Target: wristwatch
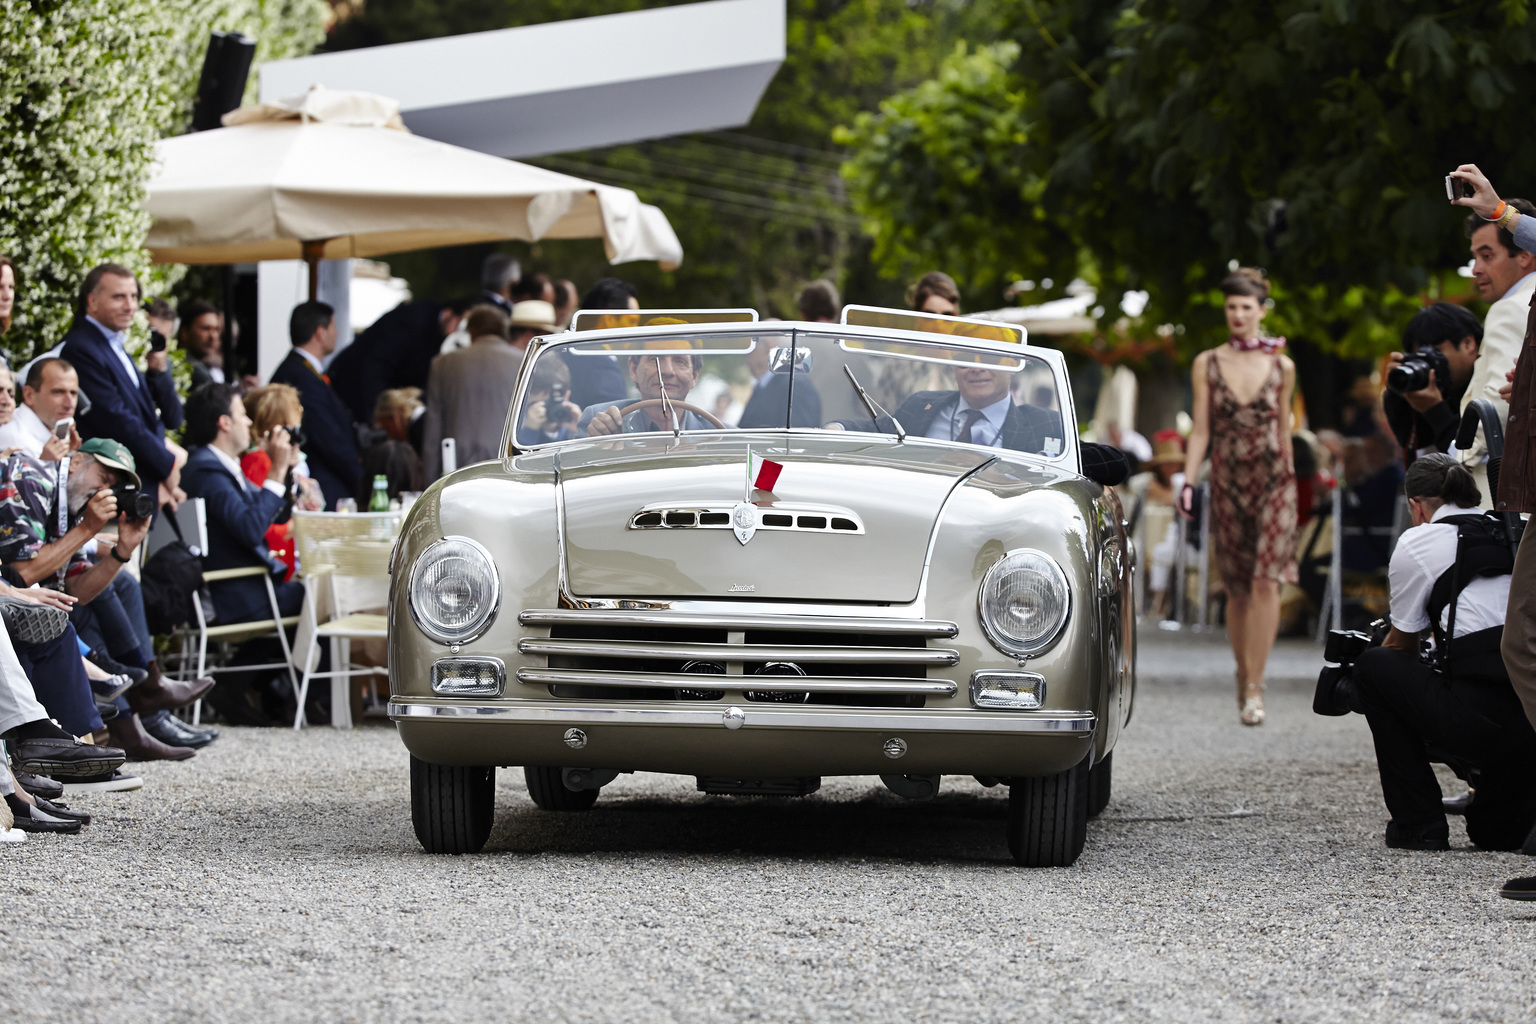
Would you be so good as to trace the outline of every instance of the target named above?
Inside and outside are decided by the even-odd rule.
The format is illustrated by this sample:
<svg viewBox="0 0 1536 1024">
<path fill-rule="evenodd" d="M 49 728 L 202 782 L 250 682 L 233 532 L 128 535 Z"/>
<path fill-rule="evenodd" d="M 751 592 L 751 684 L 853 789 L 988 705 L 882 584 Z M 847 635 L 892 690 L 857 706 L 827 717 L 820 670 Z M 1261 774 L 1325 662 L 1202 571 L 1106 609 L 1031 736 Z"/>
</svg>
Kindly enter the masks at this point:
<svg viewBox="0 0 1536 1024">
<path fill-rule="evenodd" d="M 131 556 L 124 556 L 119 553 L 115 542 L 109 549 L 110 553 L 115 560 L 122 564 L 128 564 L 131 560 Z"/>
</svg>

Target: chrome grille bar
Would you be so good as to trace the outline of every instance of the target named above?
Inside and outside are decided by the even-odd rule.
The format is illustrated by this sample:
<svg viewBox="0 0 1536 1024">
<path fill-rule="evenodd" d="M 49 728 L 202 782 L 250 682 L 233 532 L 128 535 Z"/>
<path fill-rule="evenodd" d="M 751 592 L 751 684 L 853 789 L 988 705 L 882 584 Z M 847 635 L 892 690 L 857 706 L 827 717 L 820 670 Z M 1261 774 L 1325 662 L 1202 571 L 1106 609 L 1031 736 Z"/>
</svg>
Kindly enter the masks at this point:
<svg viewBox="0 0 1536 1024">
<path fill-rule="evenodd" d="M 788 661 L 811 664 L 877 663 L 934 666 L 951 666 L 959 663 L 959 652 L 949 649 L 865 647 L 789 646 L 750 644 L 672 643 L 668 642 L 525 638 L 519 641 L 519 652 L 533 655 L 685 660 L 704 659 L 719 661 Z"/>
<path fill-rule="evenodd" d="M 687 613 L 667 611 L 616 610 L 532 609 L 519 613 L 519 622 L 525 626 L 624 626 L 722 629 L 729 631 L 760 630 L 853 633 L 951 638 L 958 635 L 958 625 L 948 621 L 847 616 L 720 614 Z"/>
<path fill-rule="evenodd" d="M 728 689 L 773 692 L 922 696 L 952 696 L 957 690 L 956 681 L 940 679 L 911 679 L 876 677 L 837 677 L 704 674 L 700 673 L 634 673 L 615 671 L 528 668 L 518 669 L 517 678 L 519 682 L 532 685 L 575 685 L 632 688 Z"/>
</svg>

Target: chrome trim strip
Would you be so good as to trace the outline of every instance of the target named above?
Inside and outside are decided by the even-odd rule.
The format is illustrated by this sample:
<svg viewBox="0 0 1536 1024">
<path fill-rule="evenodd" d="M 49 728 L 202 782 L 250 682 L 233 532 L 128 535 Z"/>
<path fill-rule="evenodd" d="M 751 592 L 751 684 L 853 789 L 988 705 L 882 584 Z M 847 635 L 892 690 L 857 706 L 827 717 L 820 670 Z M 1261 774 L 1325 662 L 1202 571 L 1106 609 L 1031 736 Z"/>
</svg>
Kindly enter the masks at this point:
<svg viewBox="0 0 1536 1024">
<path fill-rule="evenodd" d="M 718 628 L 733 631 L 756 629 L 783 631 L 829 632 L 914 635 L 938 638 L 953 638 L 960 632 L 956 623 L 938 620 L 839 616 L 686 613 L 660 610 L 655 612 L 603 609 L 529 609 L 519 613 L 519 622 L 525 626 L 577 625 L 582 626 L 639 626 L 693 628 Z"/>
<path fill-rule="evenodd" d="M 792 710 L 747 706 L 743 727 L 843 731 L 970 733 L 1054 734 L 1073 736 L 1091 735 L 1096 729 L 1096 716 L 1090 711 L 1024 712 L 1009 714 L 949 713 Z M 722 709 L 600 708 L 536 705 L 494 705 L 459 703 L 430 703 L 412 699 L 408 701 L 390 700 L 387 711 L 392 720 L 468 720 L 540 726 L 723 726 Z"/>
<path fill-rule="evenodd" d="M 752 504 L 757 516 L 756 530 L 855 536 L 866 533 L 862 517 L 847 507 L 789 502 L 777 502 L 765 505 Z M 691 529 L 731 531 L 734 527 L 732 516 L 739 503 L 696 503 L 662 502 L 645 505 L 632 515 L 627 525 L 628 530 L 682 530 Z M 673 525 L 665 522 L 665 516 L 673 512 L 692 513 L 696 521 L 686 524 Z M 829 521 L 825 527 L 801 527 L 797 520 L 801 515 L 819 517 Z M 788 515 L 792 520 L 790 525 L 767 525 L 762 517 L 773 514 Z M 724 523 L 704 525 L 696 520 L 705 513 L 725 515 Z M 832 519 L 844 519 L 854 524 L 854 530 L 838 529 L 831 526 Z M 638 521 L 643 515 L 661 515 L 662 522 L 642 526 Z"/>
<path fill-rule="evenodd" d="M 790 661 L 819 664 L 869 663 L 950 666 L 958 664 L 960 655 L 953 649 L 805 646 L 801 647 L 751 644 L 672 643 L 649 641 L 626 641 L 549 638 L 522 638 L 517 646 L 521 654 L 549 656 L 576 656 L 645 659 L 711 659 L 723 661 Z"/>
<path fill-rule="evenodd" d="M 885 677 L 840 677 L 686 673 L 648 673 L 615 671 L 524 667 L 517 671 L 518 682 L 531 685 L 579 685 L 633 688 L 675 687 L 689 689 L 710 689 L 749 690 L 766 692 L 919 695 L 953 696 L 958 688 L 955 681 L 942 679 L 909 679 Z"/>
</svg>

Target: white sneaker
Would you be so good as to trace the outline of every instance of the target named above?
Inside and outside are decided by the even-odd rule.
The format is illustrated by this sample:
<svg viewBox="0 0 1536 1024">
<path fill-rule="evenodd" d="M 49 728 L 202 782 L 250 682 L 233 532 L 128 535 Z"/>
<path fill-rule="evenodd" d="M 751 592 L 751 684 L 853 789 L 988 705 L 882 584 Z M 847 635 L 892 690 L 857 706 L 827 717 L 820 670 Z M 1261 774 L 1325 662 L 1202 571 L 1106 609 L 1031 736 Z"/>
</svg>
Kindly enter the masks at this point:
<svg viewBox="0 0 1536 1024">
<path fill-rule="evenodd" d="M 11 828 L 0 832 L 0 843 L 16 843 L 26 841 L 28 837 L 26 833 L 19 829 Z"/>
<path fill-rule="evenodd" d="M 66 793 L 126 792 L 140 789 L 143 785 L 142 778 L 116 770 L 108 776 L 104 775 L 85 779 L 61 779 L 57 780 L 63 785 Z"/>
</svg>

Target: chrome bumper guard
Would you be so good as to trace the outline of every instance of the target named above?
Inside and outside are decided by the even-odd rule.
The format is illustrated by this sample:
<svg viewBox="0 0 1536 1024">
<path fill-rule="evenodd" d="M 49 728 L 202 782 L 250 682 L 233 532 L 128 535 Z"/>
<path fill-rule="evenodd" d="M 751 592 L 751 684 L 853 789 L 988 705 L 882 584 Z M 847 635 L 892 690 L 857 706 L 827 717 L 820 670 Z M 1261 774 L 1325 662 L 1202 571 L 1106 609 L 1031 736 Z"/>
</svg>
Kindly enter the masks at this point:
<svg viewBox="0 0 1536 1024">
<path fill-rule="evenodd" d="M 920 711 L 844 711 L 831 713 L 818 709 L 730 705 L 710 708 L 599 708 L 532 704 L 481 704 L 459 701 L 413 699 L 389 701 L 387 711 L 391 720 L 497 722 L 521 725 L 588 727 L 610 725 L 637 726 L 681 726 L 739 728 L 922 733 L 985 733 L 1091 735 L 1097 726 L 1093 711 L 1030 711 L 925 713 Z"/>
</svg>

